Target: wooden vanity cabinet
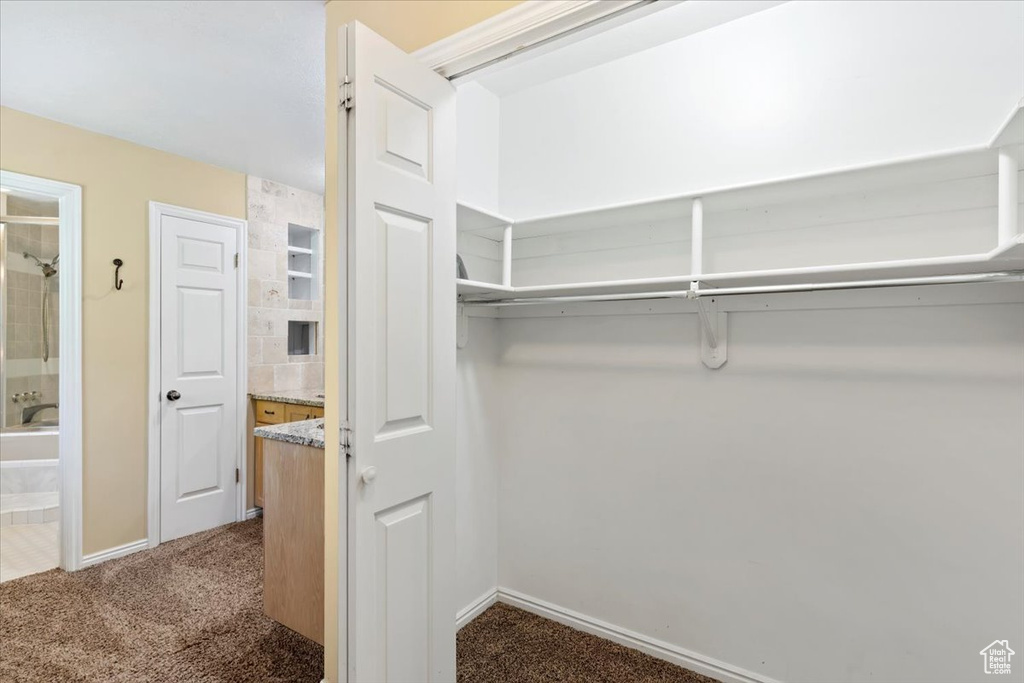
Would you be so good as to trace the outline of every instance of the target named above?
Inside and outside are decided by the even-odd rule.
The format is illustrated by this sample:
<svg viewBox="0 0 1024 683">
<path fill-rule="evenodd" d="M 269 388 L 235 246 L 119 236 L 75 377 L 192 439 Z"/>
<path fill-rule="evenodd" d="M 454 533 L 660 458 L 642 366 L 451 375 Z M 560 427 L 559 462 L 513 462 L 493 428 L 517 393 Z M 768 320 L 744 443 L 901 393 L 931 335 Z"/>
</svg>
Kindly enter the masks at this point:
<svg viewBox="0 0 1024 683">
<path fill-rule="evenodd" d="M 322 407 L 253 399 L 254 408 L 255 426 L 259 427 L 318 418 L 324 416 L 324 411 Z M 257 507 L 265 508 L 264 485 L 264 439 L 255 436 L 253 443 L 253 465 L 254 503 Z"/>
</svg>

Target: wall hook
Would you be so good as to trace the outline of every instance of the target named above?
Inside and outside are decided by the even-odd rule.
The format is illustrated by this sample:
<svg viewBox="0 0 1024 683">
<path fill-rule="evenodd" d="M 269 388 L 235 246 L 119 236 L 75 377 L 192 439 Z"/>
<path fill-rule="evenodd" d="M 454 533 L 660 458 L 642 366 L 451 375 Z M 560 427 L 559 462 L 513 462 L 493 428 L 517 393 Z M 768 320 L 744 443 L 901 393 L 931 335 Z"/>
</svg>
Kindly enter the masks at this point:
<svg viewBox="0 0 1024 683">
<path fill-rule="evenodd" d="M 123 264 L 123 260 L 119 258 L 115 258 L 113 261 L 113 265 L 115 266 L 114 281 L 114 285 L 116 290 L 120 291 L 122 288 L 123 280 L 119 278 L 119 272 L 120 268 Z"/>
</svg>

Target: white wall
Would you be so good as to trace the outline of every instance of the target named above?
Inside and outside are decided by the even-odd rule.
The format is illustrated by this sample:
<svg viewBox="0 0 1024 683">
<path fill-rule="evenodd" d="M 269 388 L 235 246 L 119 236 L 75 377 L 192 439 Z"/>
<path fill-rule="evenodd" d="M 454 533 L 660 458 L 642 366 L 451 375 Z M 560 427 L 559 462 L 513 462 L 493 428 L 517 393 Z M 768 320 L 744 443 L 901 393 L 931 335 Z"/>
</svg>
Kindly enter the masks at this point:
<svg viewBox="0 0 1024 683">
<path fill-rule="evenodd" d="M 459 201 L 488 210 L 497 211 L 499 203 L 498 197 L 500 101 L 494 94 L 473 82 L 459 86 L 457 96 L 458 146 L 457 156 L 458 170 L 458 183 L 457 194 Z"/>
<path fill-rule="evenodd" d="M 1024 304 L 993 305 L 733 313 L 730 319 L 729 362 L 718 372 L 700 365 L 696 314 L 500 320 L 500 388 L 503 398 L 499 487 L 500 585 L 783 682 L 985 681 L 978 652 L 995 638 L 1024 642 Z"/>
<path fill-rule="evenodd" d="M 505 96 L 501 100 L 501 211 L 516 218 L 815 172 L 987 143 L 1024 91 L 1024 2 L 831 2 L 792 2 L 616 61 Z M 663 12 L 685 11 L 684 5 Z"/>
<path fill-rule="evenodd" d="M 470 322 L 470 338 L 473 342 L 457 353 L 456 510 L 457 601 L 458 609 L 464 609 L 485 593 L 492 592 L 497 584 L 497 451 L 500 441 L 498 429 L 501 423 L 500 395 L 501 390 L 497 375 L 497 320 L 485 318 L 473 318 Z"/>
</svg>

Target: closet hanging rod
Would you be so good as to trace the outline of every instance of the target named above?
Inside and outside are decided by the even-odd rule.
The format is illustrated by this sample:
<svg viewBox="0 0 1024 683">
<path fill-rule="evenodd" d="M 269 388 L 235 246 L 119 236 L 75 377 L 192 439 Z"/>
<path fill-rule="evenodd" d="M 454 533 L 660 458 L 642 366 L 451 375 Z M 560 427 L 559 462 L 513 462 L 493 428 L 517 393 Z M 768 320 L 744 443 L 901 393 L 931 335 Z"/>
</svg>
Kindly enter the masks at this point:
<svg viewBox="0 0 1024 683">
<path fill-rule="evenodd" d="M 790 293 L 835 290 L 863 289 L 946 284 L 959 284 L 989 282 L 1024 282 L 1024 270 L 988 273 L 856 281 L 750 286 L 633 293 L 582 295 L 494 300 L 462 300 L 462 304 L 478 306 L 511 306 L 537 304 L 668 299 L 688 298 L 693 299 L 708 297 L 777 293 Z"/>
</svg>

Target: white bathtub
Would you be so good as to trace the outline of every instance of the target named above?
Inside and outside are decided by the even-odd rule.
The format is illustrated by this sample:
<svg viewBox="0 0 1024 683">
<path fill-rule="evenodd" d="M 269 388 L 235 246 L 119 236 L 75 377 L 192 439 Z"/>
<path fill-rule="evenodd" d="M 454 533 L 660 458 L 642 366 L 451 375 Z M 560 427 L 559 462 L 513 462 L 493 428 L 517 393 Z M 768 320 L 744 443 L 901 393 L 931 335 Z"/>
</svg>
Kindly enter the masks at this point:
<svg viewBox="0 0 1024 683">
<path fill-rule="evenodd" d="M 6 430 L 0 434 L 0 494 L 23 493 L 40 493 L 57 491 L 58 469 L 59 439 L 56 428 L 38 429 L 28 430 Z"/>
<path fill-rule="evenodd" d="M 0 433 L 0 461 L 16 461 L 51 459 L 57 459 L 59 455 L 59 443 L 58 428 L 54 426 L 40 427 L 34 426 L 30 428 L 22 427 L 7 428 Z"/>
</svg>

